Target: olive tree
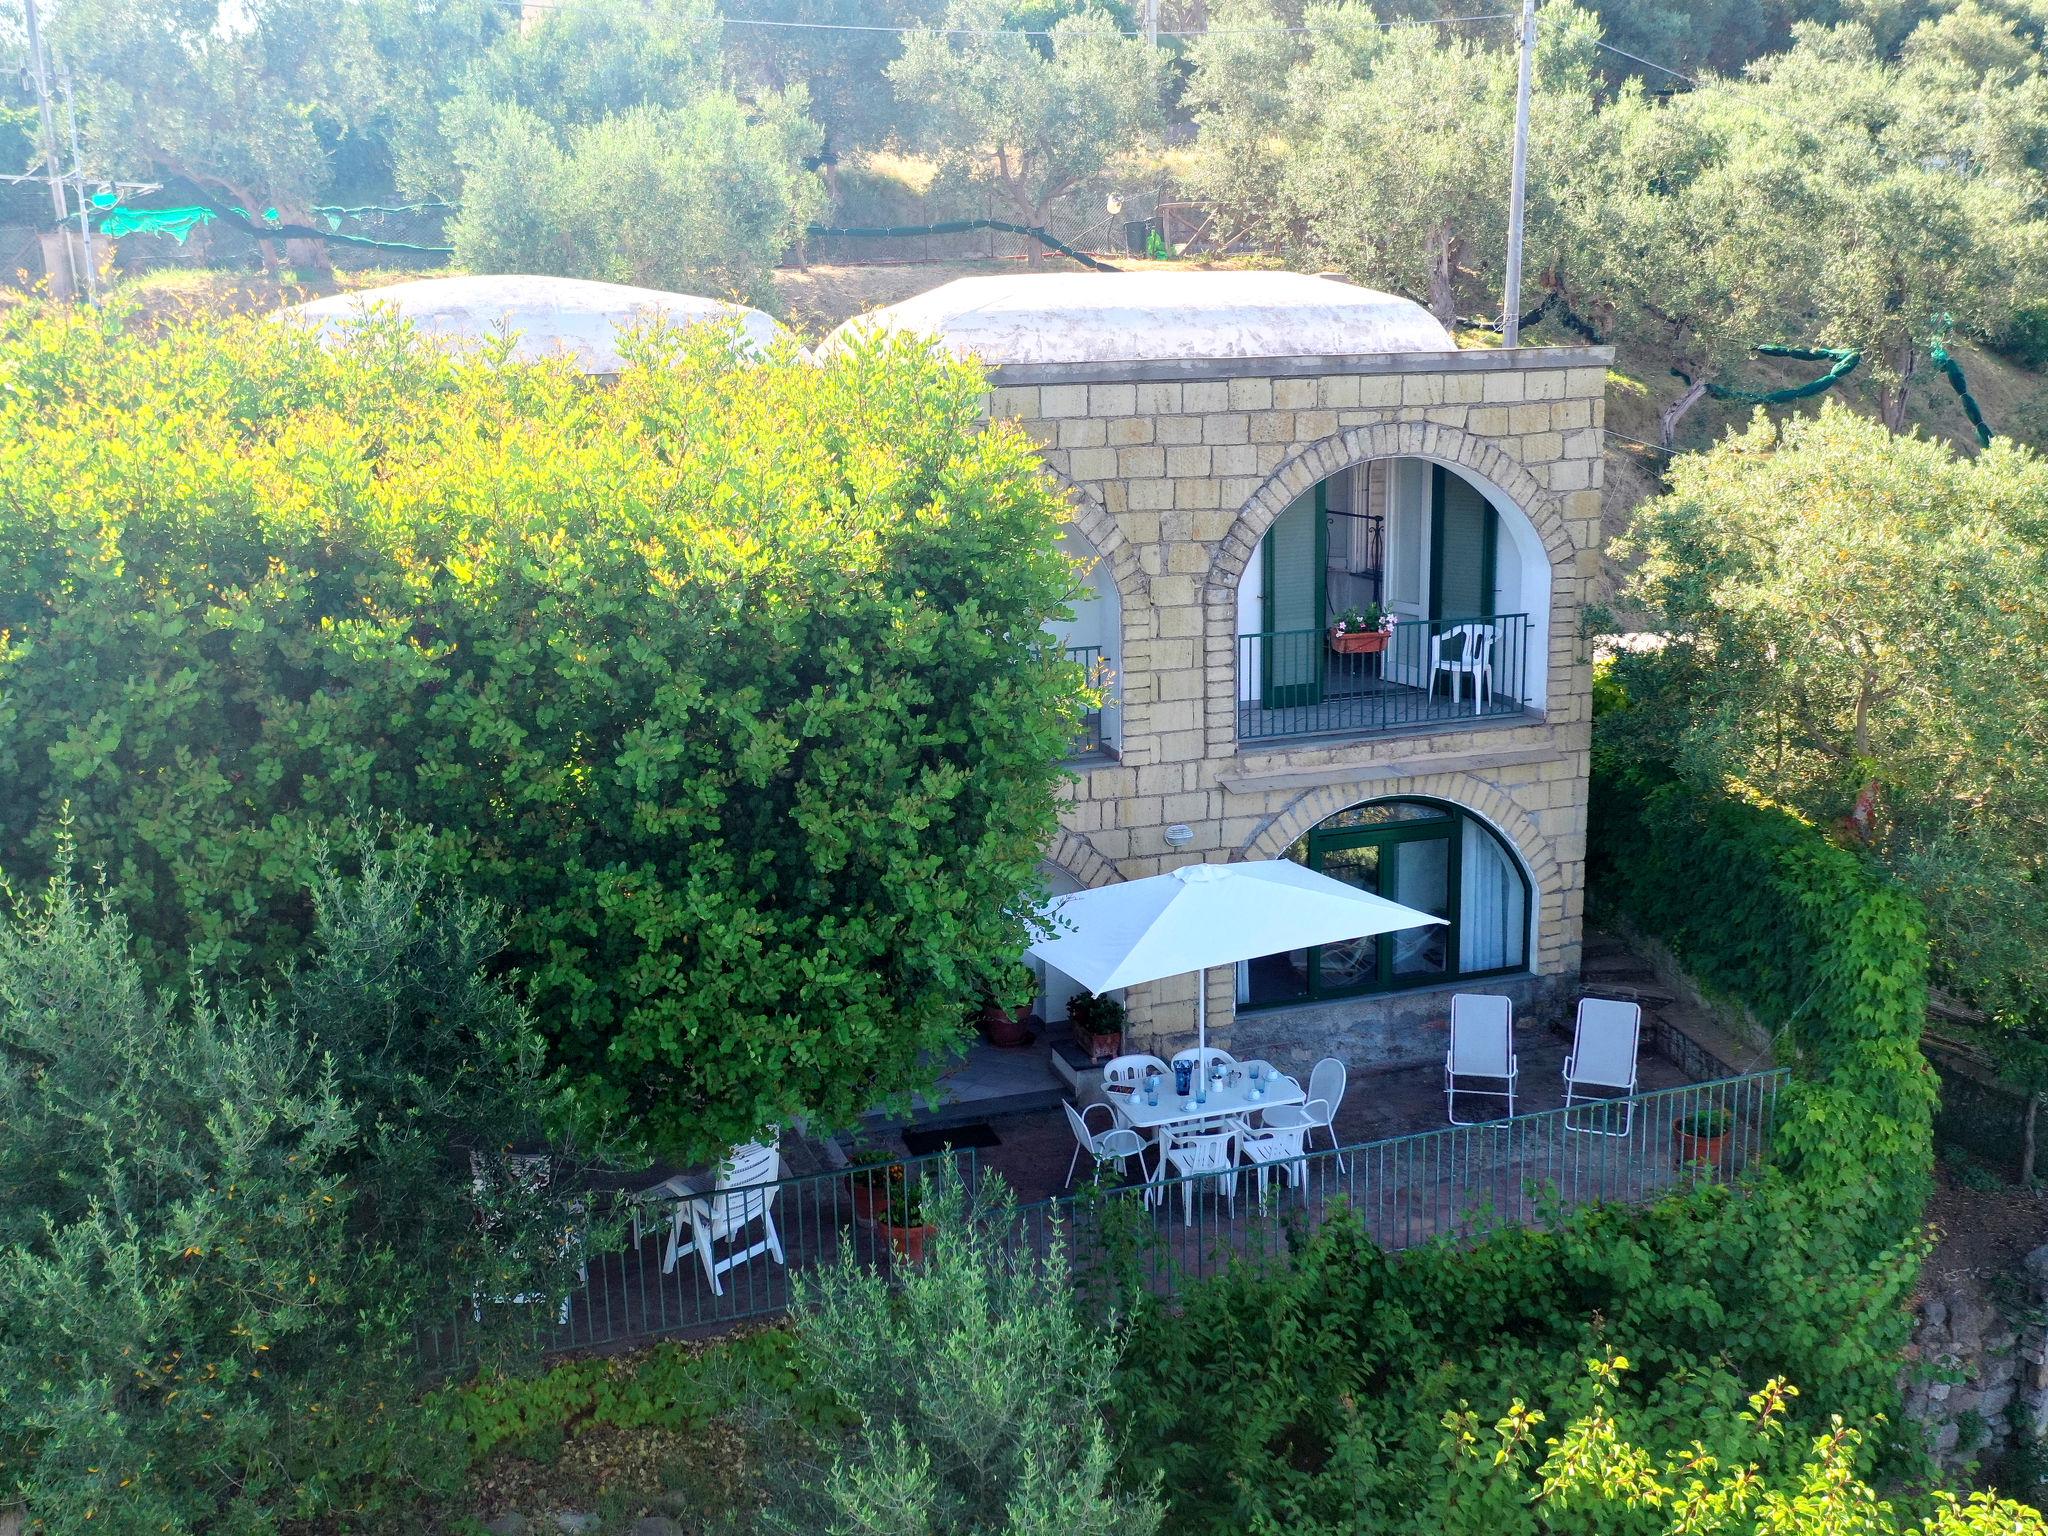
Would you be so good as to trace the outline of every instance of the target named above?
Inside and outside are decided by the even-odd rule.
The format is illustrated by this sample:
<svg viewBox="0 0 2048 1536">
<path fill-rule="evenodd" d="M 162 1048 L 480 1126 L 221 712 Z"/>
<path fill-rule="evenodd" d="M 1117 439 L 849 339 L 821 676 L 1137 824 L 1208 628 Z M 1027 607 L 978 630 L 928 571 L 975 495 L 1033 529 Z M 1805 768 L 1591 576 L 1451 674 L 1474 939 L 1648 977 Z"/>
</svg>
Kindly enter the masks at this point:
<svg viewBox="0 0 2048 1536">
<path fill-rule="evenodd" d="M 1008 0 L 954 0 L 941 28 L 911 33 L 888 75 L 919 142 L 937 152 L 946 170 L 993 193 L 1017 223 L 1042 228 L 1054 204 L 1097 182 L 1118 155 L 1147 141 L 1161 129 L 1166 60 L 1161 49 L 1123 33 L 1112 16 L 1092 7 L 1055 22 L 1042 38 L 1008 25 Z M 1035 265 L 1041 254 L 1034 244 L 1029 258 Z"/>
</svg>

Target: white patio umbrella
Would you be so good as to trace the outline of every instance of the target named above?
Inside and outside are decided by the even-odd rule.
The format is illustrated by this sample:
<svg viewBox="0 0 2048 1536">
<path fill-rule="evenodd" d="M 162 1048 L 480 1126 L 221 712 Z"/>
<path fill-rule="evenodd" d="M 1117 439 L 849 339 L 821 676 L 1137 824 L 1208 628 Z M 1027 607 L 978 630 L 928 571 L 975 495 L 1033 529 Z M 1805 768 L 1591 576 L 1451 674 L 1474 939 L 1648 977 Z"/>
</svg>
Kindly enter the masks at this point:
<svg viewBox="0 0 2048 1536">
<path fill-rule="evenodd" d="M 1180 974 L 1201 973 L 1197 991 L 1197 1044 L 1206 1047 L 1206 969 L 1271 954 L 1445 922 L 1443 918 L 1387 900 L 1290 861 L 1192 864 L 1155 876 L 1090 889 L 1053 899 L 1043 913 L 1049 933 L 1026 951 L 1096 993 Z"/>
</svg>

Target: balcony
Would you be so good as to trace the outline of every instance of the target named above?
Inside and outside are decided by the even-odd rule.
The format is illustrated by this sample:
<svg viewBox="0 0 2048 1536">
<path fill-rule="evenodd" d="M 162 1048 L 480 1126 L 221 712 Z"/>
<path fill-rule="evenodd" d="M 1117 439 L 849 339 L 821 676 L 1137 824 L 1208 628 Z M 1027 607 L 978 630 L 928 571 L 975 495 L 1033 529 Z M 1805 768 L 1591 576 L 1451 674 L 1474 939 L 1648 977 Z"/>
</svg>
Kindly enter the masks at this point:
<svg viewBox="0 0 2048 1536">
<path fill-rule="evenodd" d="M 1084 713 L 1080 728 L 1069 750 L 1069 759 L 1117 755 L 1115 747 L 1104 735 L 1104 707 L 1115 701 L 1115 677 L 1103 654 L 1103 648 L 1097 644 L 1064 647 L 1065 657 L 1086 667 L 1089 685 L 1102 695 L 1102 703 Z"/>
<path fill-rule="evenodd" d="M 1317 628 L 1239 634 L 1237 655 L 1238 739 L 1247 742 L 1327 735 L 1374 735 L 1521 716 L 1529 707 L 1531 624 L 1527 613 L 1398 621 L 1377 651 L 1338 653 L 1328 633 Z"/>
</svg>

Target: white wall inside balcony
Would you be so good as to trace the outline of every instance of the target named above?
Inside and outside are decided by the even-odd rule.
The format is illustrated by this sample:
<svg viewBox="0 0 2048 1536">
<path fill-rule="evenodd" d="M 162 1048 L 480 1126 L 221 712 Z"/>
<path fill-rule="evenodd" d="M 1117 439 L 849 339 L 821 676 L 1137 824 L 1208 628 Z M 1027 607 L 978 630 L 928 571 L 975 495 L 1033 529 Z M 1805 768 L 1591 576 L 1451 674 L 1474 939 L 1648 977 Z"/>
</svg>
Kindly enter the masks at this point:
<svg viewBox="0 0 2048 1536">
<path fill-rule="evenodd" d="M 1104 744 L 1114 750 L 1120 743 L 1121 710 L 1117 707 L 1122 669 L 1121 604 L 1108 561 L 1101 558 L 1090 541 L 1076 530 L 1069 528 L 1060 541 L 1061 552 L 1079 565 L 1089 595 L 1073 604 L 1074 618 L 1047 625 L 1063 647 L 1098 646 L 1110 680 L 1105 690 L 1102 730 Z"/>
</svg>

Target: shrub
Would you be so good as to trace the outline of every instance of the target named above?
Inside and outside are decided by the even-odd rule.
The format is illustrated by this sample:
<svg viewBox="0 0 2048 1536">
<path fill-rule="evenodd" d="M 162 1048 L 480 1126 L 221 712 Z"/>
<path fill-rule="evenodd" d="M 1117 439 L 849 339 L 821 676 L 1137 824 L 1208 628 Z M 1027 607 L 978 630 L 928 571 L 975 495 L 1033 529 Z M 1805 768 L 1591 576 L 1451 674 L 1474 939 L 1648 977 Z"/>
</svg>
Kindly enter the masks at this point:
<svg viewBox="0 0 2048 1536">
<path fill-rule="evenodd" d="M 1044 634 L 1075 588 L 1056 543 L 1063 505 L 1024 437 L 980 424 L 981 378 L 906 341 L 744 367 L 728 334 L 655 335 L 614 387 L 595 387 L 562 365 L 484 367 L 380 322 L 333 354 L 286 326 L 214 322 L 139 342 L 119 329 L 37 312 L 0 331 L 0 864 L 23 876 L 49 871 L 59 808 L 72 806 L 80 858 L 103 868 L 154 980 L 176 983 L 189 962 L 273 971 L 305 936 L 315 840 L 364 805 L 429 829 L 432 865 L 507 910 L 509 946 L 552 1047 L 590 1105 L 682 1155 L 713 1154 L 799 1112 L 842 1124 L 919 1078 L 921 1058 L 960 1039 L 966 1008 L 1017 951 L 1086 679 Z"/>
<path fill-rule="evenodd" d="M 145 983 L 124 922 L 60 878 L 0 929 L 0 1474 L 49 1531 L 258 1530 L 357 1503 L 385 1476 L 431 1481 L 445 1469 L 441 1436 L 412 1407 L 418 1320 L 449 1317 L 482 1288 L 561 1291 L 574 1258 L 555 1242 L 524 1245 L 533 1257 L 511 1270 L 519 1244 L 480 1244 L 466 1175 L 446 1165 L 449 1145 L 488 1143 L 542 1112 L 531 1023 L 502 987 L 479 974 L 494 945 L 491 915 L 474 903 L 433 892 L 406 846 L 394 855 L 367 854 L 358 877 L 324 876 L 311 894 L 313 949 L 274 995 L 213 997 L 203 987 L 182 1007 Z M 495 1216 L 501 1237 L 533 1229 L 509 1209 Z"/>
<path fill-rule="evenodd" d="M 1740 1407 L 1748 1381 L 1795 1373 L 1826 1403 L 1868 1420 L 1896 1406 L 1896 1354 L 1908 1337 L 1914 1247 L 1905 1244 L 1873 1259 L 1808 1221 L 1808 1205 L 1786 1181 L 1773 1178 L 1745 1194 L 1707 1186 L 1649 1208 L 1585 1209 L 1545 1229 L 1506 1228 L 1475 1244 L 1438 1243 L 1388 1256 L 1353 1223 L 1331 1219 L 1287 1254 L 1186 1288 L 1174 1303 L 1139 1302 L 1121 1360 L 1114 1397 L 1128 1476 L 1160 1478 L 1176 1531 L 1434 1532 L 1445 1480 L 1438 1421 L 1468 1401 L 1504 1410 L 1515 1399 L 1559 1419 L 1589 1407 L 1584 1360 L 1618 1350 L 1638 1362 L 1621 1407 L 1627 1426 L 1662 1445 L 1682 1445 L 1701 1415 Z"/>
<path fill-rule="evenodd" d="M 817 1464 L 788 1467 L 769 1521 L 773 1529 L 803 1533 L 908 1532 L 1150 1536 L 1162 1514 L 1146 1489 L 1115 1490 L 1114 1452 L 1102 1411 L 1116 1359 L 1115 1339 L 1090 1327 L 1075 1304 L 1064 1250 L 1057 1242 L 1041 1257 L 1015 1218 L 1014 1199 L 996 1177 L 985 1177 L 971 1196 L 949 1167 L 936 1178 L 925 1200 L 937 1229 L 923 1262 L 889 1279 L 846 1256 L 838 1267 L 803 1279 L 794 1316 L 804 1373 L 859 1427 L 820 1443 Z"/>
</svg>

